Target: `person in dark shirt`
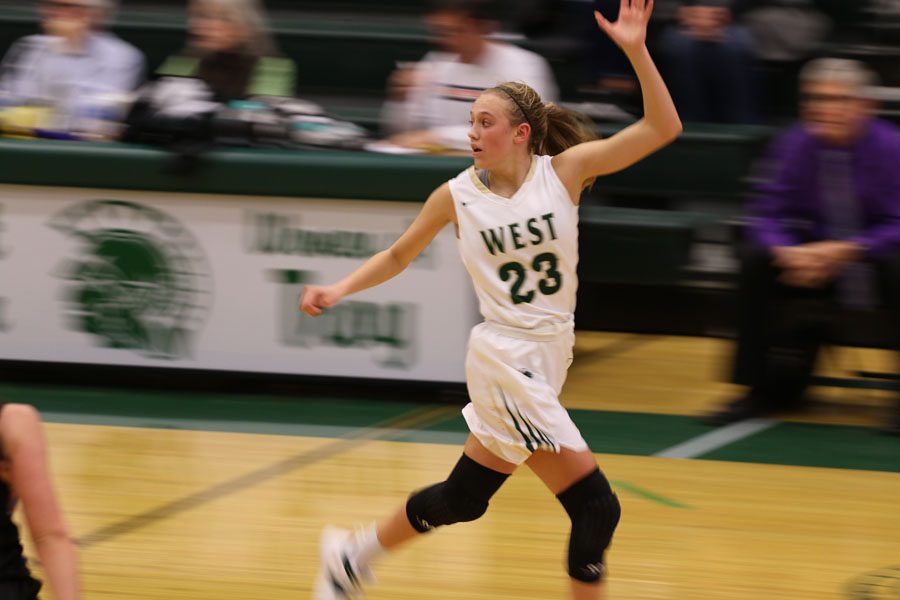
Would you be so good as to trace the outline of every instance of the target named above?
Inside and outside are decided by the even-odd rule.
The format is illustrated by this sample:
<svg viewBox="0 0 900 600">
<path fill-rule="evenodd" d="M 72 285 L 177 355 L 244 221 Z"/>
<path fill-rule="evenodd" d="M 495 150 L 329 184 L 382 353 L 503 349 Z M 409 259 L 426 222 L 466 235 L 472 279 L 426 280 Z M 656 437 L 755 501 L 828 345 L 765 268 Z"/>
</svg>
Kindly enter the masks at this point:
<svg viewBox="0 0 900 600">
<path fill-rule="evenodd" d="M 81 598 L 75 546 L 64 523 L 53 488 L 47 463 L 46 449 L 40 417 L 35 409 L 29 405 L 0 403 L 0 501 L 4 510 L 0 519 L 0 597 L 4 600 L 36 600 L 42 584 L 32 577 L 24 557 L 18 530 L 11 517 L 17 503 L 21 503 L 32 539 L 55 600 L 76 600 Z"/>
<path fill-rule="evenodd" d="M 662 32 L 659 42 L 664 73 L 670 83 L 676 105 L 686 122 L 754 123 L 757 119 L 758 90 L 754 80 L 755 42 L 749 30 L 734 19 L 740 2 L 736 0 L 682 0 L 677 8 L 677 21 Z"/>
<path fill-rule="evenodd" d="M 280 56 L 267 29 L 265 12 L 261 0 L 192 0 L 189 4 L 189 37 L 187 47 L 179 54 L 169 57 L 157 71 L 156 76 L 184 76 L 197 77 L 207 84 L 218 101 L 226 102 L 256 96 L 294 96 L 296 69 L 293 60 Z"/>
</svg>

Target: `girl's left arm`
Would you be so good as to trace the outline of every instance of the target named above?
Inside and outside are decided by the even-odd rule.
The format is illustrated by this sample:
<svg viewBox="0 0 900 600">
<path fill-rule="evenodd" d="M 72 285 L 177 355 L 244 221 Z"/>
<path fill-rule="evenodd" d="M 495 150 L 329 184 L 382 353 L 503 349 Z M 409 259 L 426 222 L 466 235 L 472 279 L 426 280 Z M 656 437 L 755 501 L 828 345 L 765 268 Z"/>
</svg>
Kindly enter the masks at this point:
<svg viewBox="0 0 900 600">
<path fill-rule="evenodd" d="M 637 76 L 643 97 L 644 118 L 607 139 L 588 142 L 574 146 L 554 157 L 553 164 L 558 174 L 569 190 L 579 192 L 585 180 L 618 171 L 628 167 L 674 140 L 682 132 L 682 125 L 669 92 L 645 45 L 646 29 L 653 6 L 653 0 L 622 0 L 619 17 L 615 23 L 609 23 L 596 11 L 595 16 L 599 27 L 625 52 Z"/>
</svg>

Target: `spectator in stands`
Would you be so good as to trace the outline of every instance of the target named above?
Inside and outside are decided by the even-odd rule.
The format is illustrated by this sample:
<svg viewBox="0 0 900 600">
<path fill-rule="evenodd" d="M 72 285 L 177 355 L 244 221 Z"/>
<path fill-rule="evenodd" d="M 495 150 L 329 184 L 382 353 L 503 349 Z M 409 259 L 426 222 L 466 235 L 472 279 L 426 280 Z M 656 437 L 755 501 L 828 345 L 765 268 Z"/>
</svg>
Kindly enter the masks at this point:
<svg viewBox="0 0 900 600">
<path fill-rule="evenodd" d="M 746 394 L 707 418 L 710 423 L 723 424 L 799 406 L 813 370 L 817 348 L 839 311 L 881 309 L 887 315 L 882 332 L 893 349 L 900 351 L 900 135 L 900 128 L 871 116 L 872 103 L 865 98 L 865 91 L 875 79 L 863 65 L 855 61 L 828 58 L 811 61 L 801 73 L 802 121 L 773 141 L 766 165 L 767 171 L 754 199 L 740 278 L 738 337 L 733 380 L 749 387 Z M 900 403 L 887 430 L 900 435 Z"/>
<path fill-rule="evenodd" d="M 796 119 L 796 108 L 798 104 L 797 78 L 803 65 L 819 52 L 823 43 L 832 30 L 832 20 L 818 7 L 825 2 L 818 0 L 744 0 L 745 9 L 741 14 L 741 21 L 753 35 L 760 73 L 759 80 L 764 91 L 764 101 L 760 111 L 765 121 L 790 122 Z M 862 0 L 853 3 L 839 2 L 844 5 L 861 4 Z"/>
<path fill-rule="evenodd" d="M 550 66 L 541 56 L 513 45 L 488 39 L 497 26 L 493 11 L 496 6 L 489 0 L 437 0 L 426 17 L 427 25 L 437 50 L 431 51 L 417 65 L 396 71 L 389 80 L 389 98 L 384 107 L 382 117 L 384 131 L 395 144 L 412 147 L 430 147 L 455 150 L 468 150 L 469 113 L 473 102 L 482 91 L 504 81 L 521 81 L 531 86 L 547 101 L 557 100 L 557 88 Z"/>
<path fill-rule="evenodd" d="M 190 76 L 199 78 L 207 84 L 213 92 L 216 100 L 224 102 L 255 96 L 294 96 L 296 67 L 291 59 L 280 56 L 268 32 L 264 8 L 259 0 L 191 0 L 189 8 L 188 45 L 181 53 L 168 59 L 156 73 L 160 76 Z"/>
<path fill-rule="evenodd" d="M 757 120 L 758 89 L 754 82 L 755 44 L 750 32 L 734 20 L 742 0 L 682 0 L 677 9 L 677 22 L 663 31 L 659 41 L 664 73 L 683 119 L 689 122 L 753 123 Z"/>
<path fill-rule="evenodd" d="M 5 56 L 0 67 L 0 89 L 4 104 L 34 104 L 54 107 L 58 113 L 55 128 L 68 130 L 79 110 L 85 110 L 99 95 L 129 93 L 141 83 L 144 75 L 144 58 L 140 51 L 107 31 L 105 27 L 114 9 L 113 0 L 41 0 L 40 11 L 44 33 L 25 37 L 14 43 Z"/>
</svg>

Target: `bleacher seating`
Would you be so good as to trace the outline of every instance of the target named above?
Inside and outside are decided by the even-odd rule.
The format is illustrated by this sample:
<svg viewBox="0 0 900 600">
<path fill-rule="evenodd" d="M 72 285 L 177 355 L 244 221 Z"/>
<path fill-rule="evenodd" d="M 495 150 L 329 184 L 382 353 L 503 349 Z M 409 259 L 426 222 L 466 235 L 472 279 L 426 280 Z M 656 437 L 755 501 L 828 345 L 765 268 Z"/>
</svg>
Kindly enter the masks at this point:
<svg viewBox="0 0 900 600">
<path fill-rule="evenodd" d="M 419 60 L 430 48 L 421 14 L 427 4 L 421 0 L 396 0 L 384 4 L 339 0 L 326 3 L 301 0 L 297 2 L 268 2 L 273 33 L 281 52 L 296 61 L 300 96 L 333 100 L 340 106 L 347 105 L 359 115 L 361 107 L 369 107 L 369 114 L 379 106 L 384 96 L 387 78 L 399 62 Z M 170 55 L 180 50 L 185 42 L 186 14 L 184 1 L 173 2 L 123 2 L 112 25 L 112 31 L 144 51 L 150 74 Z M 39 30 L 36 6 L 3 0 L 0 4 L 0 53 L 4 52 L 14 40 Z M 579 99 L 579 63 L 557 57 L 551 61 L 564 98 Z M 530 47 L 536 44 L 520 36 L 511 36 L 511 41 Z M 582 3 L 568 0 L 569 4 L 583 8 Z"/>
<path fill-rule="evenodd" d="M 599 264 L 584 271 L 585 280 L 598 282 L 671 283 L 684 278 L 697 227 L 712 220 L 738 213 L 747 167 L 770 132 L 767 127 L 692 127 L 677 143 L 624 172 L 603 179 L 585 204 L 582 228 L 587 238 L 605 239 L 603 251 L 620 257 L 619 265 Z M 274 32 L 281 52 L 294 59 L 298 67 L 299 96 L 317 101 L 336 116 L 376 129 L 386 80 L 398 61 L 418 60 L 429 48 L 421 14 L 427 4 L 422 0 L 394 0 L 379 4 L 349 0 L 335 0 L 326 4 L 309 0 L 286 1 L 268 0 Z M 144 51 L 151 72 L 169 55 L 179 50 L 184 43 L 186 16 L 183 0 L 146 2 L 125 0 L 112 26 L 116 33 Z M 20 36 L 37 31 L 38 17 L 35 7 L 0 1 L 0 52 Z M 577 102 L 582 100 L 577 91 L 577 65 L 567 61 L 550 62 L 556 70 L 564 99 Z M 603 135 L 611 134 L 619 126 L 601 125 Z M 652 268 L 648 258 L 666 256 Z"/>
<path fill-rule="evenodd" d="M 606 231 L 617 228 L 621 247 L 614 252 L 624 258 L 634 257 L 630 278 L 647 283 L 683 279 L 690 257 L 692 239 L 711 222 L 728 221 L 740 213 L 750 166 L 772 132 L 771 127 L 690 126 L 676 143 L 626 171 L 603 179 L 586 203 L 584 231 L 595 227 Z M 428 4 L 423 0 L 387 0 L 377 3 L 360 0 L 267 0 L 276 41 L 284 54 L 296 61 L 299 96 L 317 101 L 336 116 L 376 129 L 386 80 L 398 61 L 418 60 L 429 48 L 421 16 Z M 113 26 L 115 32 L 144 51 L 151 72 L 168 56 L 182 48 L 185 38 L 185 0 L 123 0 Z M 11 0 L 0 0 L 0 53 L 15 39 L 37 30 L 38 17 L 35 6 Z M 578 90 L 579 63 L 568 60 L 550 61 L 557 74 L 564 100 L 576 103 L 586 99 Z M 585 271 L 588 278 L 600 282 L 622 280 L 622 274 L 602 265 Z M 672 267 L 664 273 L 641 267 L 648 252 L 667 258 Z M 585 10 L 585 2 L 562 0 L 569 10 Z M 618 126 L 600 124 L 601 130 L 608 135 Z M 639 251 L 634 236 L 640 234 L 642 245 Z M 515 43 L 529 44 L 523 38 Z"/>
</svg>

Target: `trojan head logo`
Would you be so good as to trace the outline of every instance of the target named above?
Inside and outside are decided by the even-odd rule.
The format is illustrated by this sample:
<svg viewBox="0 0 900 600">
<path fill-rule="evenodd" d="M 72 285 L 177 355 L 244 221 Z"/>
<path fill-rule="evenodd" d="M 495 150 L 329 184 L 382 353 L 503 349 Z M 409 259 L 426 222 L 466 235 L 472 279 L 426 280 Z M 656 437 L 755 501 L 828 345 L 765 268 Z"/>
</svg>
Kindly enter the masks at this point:
<svg viewBox="0 0 900 600">
<path fill-rule="evenodd" d="M 202 325 L 210 304 L 210 270 L 203 251 L 192 234 L 180 223 L 157 209 L 129 202 L 112 200 L 95 200 L 73 206 L 53 218 L 51 226 L 69 235 L 76 243 L 75 258 L 68 261 L 58 273 L 67 283 L 64 295 L 72 328 L 92 335 L 100 346 L 133 350 L 154 358 L 176 359 L 190 355 L 193 338 Z"/>
</svg>

